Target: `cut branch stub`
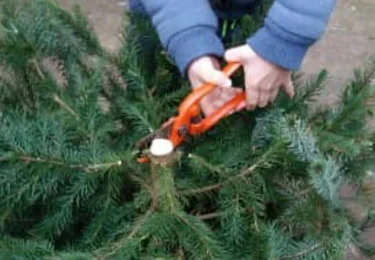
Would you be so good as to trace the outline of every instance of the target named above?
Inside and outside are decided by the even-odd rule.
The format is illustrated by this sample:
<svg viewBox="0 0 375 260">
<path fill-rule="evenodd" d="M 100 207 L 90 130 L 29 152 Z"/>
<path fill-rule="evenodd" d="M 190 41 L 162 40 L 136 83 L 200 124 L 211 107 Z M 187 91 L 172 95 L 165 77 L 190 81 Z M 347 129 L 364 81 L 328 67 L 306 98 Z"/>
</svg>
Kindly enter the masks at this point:
<svg viewBox="0 0 375 260">
<path fill-rule="evenodd" d="M 172 142 L 170 140 L 162 138 L 158 138 L 153 140 L 151 146 L 150 145 L 149 155 L 152 163 L 154 164 L 166 166 L 171 166 L 176 162 L 178 158 L 177 153 L 174 149 Z"/>
</svg>

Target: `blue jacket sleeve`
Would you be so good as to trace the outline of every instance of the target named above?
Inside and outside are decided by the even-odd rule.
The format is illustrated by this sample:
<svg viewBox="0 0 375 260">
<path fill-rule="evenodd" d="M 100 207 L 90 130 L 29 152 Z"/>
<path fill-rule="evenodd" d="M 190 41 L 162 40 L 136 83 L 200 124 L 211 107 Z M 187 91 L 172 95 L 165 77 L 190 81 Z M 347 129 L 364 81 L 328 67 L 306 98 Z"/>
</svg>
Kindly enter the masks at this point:
<svg viewBox="0 0 375 260">
<path fill-rule="evenodd" d="M 195 59 L 201 56 L 206 55 L 223 56 L 224 51 L 224 47 L 217 33 L 218 27 L 218 20 L 208 0 L 141 0 L 143 6 L 158 34 L 162 44 L 174 60 L 181 73 L 186 75 L 186 70 L 189 64 Z"/>
<path fill-rule="evenodd" d="M 248 43 L 260 56 L 269 61 L 286 69 L 295 70 L 300 68 L 303 59 L 308 49 L 312 45 L 321 37 L 324 32 L 336 3 L 336 0 L 276 0 L 271 7 L 264 22 L 264 26 L 258 30 L 255 34 L 248 39 Z"/>
</svg>

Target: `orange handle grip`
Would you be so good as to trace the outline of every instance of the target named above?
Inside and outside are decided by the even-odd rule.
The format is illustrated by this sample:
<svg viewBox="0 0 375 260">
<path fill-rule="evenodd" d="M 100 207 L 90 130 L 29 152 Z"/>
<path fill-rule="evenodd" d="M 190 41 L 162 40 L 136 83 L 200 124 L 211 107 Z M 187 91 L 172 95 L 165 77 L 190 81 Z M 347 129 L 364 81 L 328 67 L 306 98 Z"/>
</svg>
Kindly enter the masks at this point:
<svg viewBox="0 0 375 260">
<path fill-rule="evenodd" d="M 239 63 L 229 63 L 222 71 L 227 77 L 231 77 L 241 66 L 241 64 Z"/>
<path fill-rule="evenodd" d="M 190 134 L 198 134 L 204 132 L 208 130 L 216 124 L 223 118 L 227 116 L 234 110 L 244 101 L 247 99 L 245 93 L 240 93 L 225 104 L 208 117 L 207 117 L 198 124 L 191 125 Z M 227 77 L 231 77 L 242 65 L 239 63 L 229 63 L 222 71 Z M 211 84 L 207 84 L 201 88 L 207 88 L 211 87 Z"/>
<path fill-rule="evenodd" d="M 209 116 L 202 120 L 200 123 L 191 125 L 189 133 L 195 135 L 208 131 L 209 129 L 215 125 L 222 119 L 230 115 L 242 102 L 246 101 L 246 94 L 244 93 L 240 93 L 233 98 L 228 102 L 224 104 L 224 105 Z"/>
<path fill-rule="evenodd" d="M 211 83 L 207 83 L 193 90 L 185 99 L 181 104 L 179 108 L 179 115 L 176 119 L 172 128 L 170 139 L 175 146 L 177 146 L 183 141 L 183 137 L 178 134 L 179 128 L 184 125 L 190 125 L 190 129 L 188 129 L 190 134 L 197 134 L 202 133 L 214 125 L 222 118 L 229 114 L 229 112 L 235 109 L 245 98 L 245 96 L 241 94 L 235 97 L 221 108 L 214 113 L 209 117 L 205 119 L 200 123 L 195 125 L 191 125 L 190 122 L 191 119 L 199 114 L 199 101 L 203 98 L 209 93 L 214 90 L 216 86 Z M 231 76 L 241 67 L 241 63 L 230 63 L 224 67 L 222 71 L 227 77 Z"/>
<path fill-rule="evenodd" d="M 213 91 L 216 86 L 211 83 L 207 83 L 193 90 L 185 99 L 181 104 L 179 108 L 179 111 L 180 115 L 187 114 L 189 114 L 187 112 L 192 106 L 197 105 L 198 105 L 199 101 L 212 91 Z M 241 66 L 241 64 L 239 63 L 231 63 L 224 67 L 222 71 L 227 77 L 228 77 L 232 76 Z"/>
</svg>

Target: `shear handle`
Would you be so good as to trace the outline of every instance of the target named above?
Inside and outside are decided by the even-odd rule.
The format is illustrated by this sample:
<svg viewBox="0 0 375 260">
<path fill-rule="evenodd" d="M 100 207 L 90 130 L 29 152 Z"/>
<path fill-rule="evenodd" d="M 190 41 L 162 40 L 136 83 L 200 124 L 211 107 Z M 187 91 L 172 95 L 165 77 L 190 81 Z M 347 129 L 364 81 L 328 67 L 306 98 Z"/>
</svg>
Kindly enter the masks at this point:
<svg viewBox="0 0 375 260">
<path fill-rule="evenodd" d="M 176 118 L 171 130 L 170 139 L 175 147 L 179 145 L 183 141 L 184 137 L 180 134 L 181 127 L 186 127 L 190 134 L 191 123 L 191 119 L 199 115 L 199 102 L 208 94 L 216 88 L 216 85 L 211 83 L 207 83 L 193 90 L 185 99 L 181 104 L 179 108 L 179 114 Z M 212 126 L 231 110 L 235 108 L 242 101 L 243 97 L 241 96 L 225 105 L 206 120 L 202 124 L 198 124 L 197 127 L 194 127 L 194 133 L 201 133 L 205 131 L 199 130 L 199 126 L 202 128 L 209 128 Z M 228 77 L 232 76 L 242 65 L 239 63 L 231 63 L 223 68 L 222 72 Z"/>
<path fill-rule="evenodd" d="M 189 115 L 188 111 L 192 108 L 190 107 L 198 106 L 199 108 L 199 102 L 209 93 L 215 89 L 216 85 L 215 85 L 211 83 L 206 83 L 199 87 L 194 89 L 184 100 L 179 107 L 179 116 L 187 114 Z M 226 77 L 230 77 L 240 68 L 241 64 L 239 63 L 229 63 L 222 71 Z"/>
<path fill-rule="evenodd" d="M 246 100 L 246 94 L 244 93 L 240 93 L 234 97 L 228 102 L 226 103 L 220 108 L 213 113 L 208 117 L 204 118 L 200 123 L 190 125 L 189 134 L 196 135 L 203 133 L 207 131 L 215 125 L 222 119 L 230 115 L 231 112 L 237 108 L 240 104 Z"/>
</svg>

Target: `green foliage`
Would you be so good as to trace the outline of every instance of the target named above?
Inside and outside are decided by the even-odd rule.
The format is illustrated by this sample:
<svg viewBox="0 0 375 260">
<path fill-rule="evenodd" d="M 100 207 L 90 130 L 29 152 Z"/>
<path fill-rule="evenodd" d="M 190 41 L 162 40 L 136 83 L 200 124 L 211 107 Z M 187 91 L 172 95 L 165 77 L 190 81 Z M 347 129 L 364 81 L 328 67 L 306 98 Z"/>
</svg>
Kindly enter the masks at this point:
<svg viewBox="0 0 375 260">
<path fill-rule="evenodd" d="M 3 235 L 0 242 L 0 259 L 302 259 L 341 259 L 350 243 L 356 243 L 358 227 L 343 206 L 339 191 L 343 183 L 354 183 L 358 193 L 368 205 L 369 219 L 373 219 L 375 214 L 374 143 L 375 135 L 366 126 L 366 120 L 372 115 L 375 86 L 370 83 L 375 70 L 373 63 L 365 70 L 357 73 L 344 89 L 341 100 L 335 106 L 313 111 L 310 106 L 325 85 L 327 74 L 326 70 L 308 80 L 296 75 L 296 97 L 291 101 L 281 94 L 271 107 L 250 112 L 243 111 L 230 116 L 204 135 L 190 138 L 182 146 L 175 166 L 146 165 L 138 164 L 134 144 L 140 138 L 156 129 L 168 118 L 174 115 L 179 104 L 189 91 L 188 83 L 178 75 L 176 68 L 162 49 L 151 24 L 138 17 L 130 16 L 131 25 L 124 28 L 123 45 L 115 55 L 110 55 L 100 46 L 85 17 L 77 7 L 70 15 L 50 0 L 18 1 L 5 0 L 0 5 L 0 228 Z M 244 34 L 254 32 L 265 9 L 256 17 L 246 17 L 240 22 Z"/>
</svg>

